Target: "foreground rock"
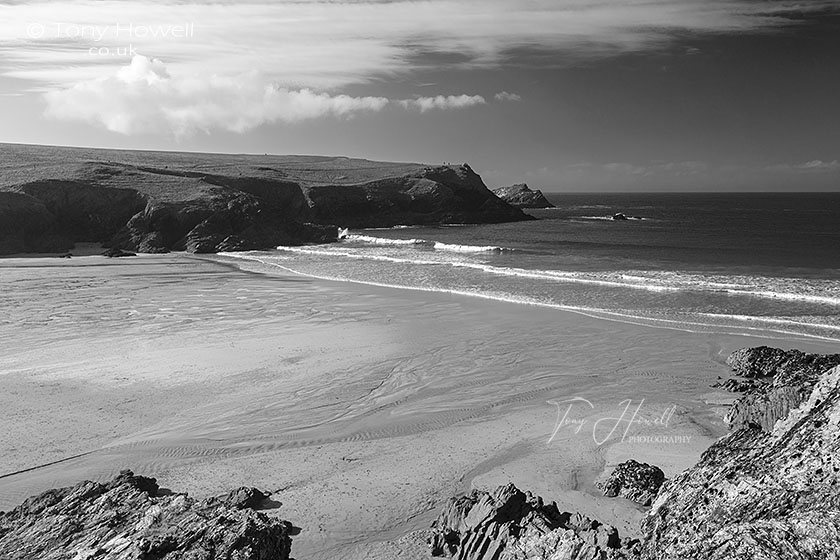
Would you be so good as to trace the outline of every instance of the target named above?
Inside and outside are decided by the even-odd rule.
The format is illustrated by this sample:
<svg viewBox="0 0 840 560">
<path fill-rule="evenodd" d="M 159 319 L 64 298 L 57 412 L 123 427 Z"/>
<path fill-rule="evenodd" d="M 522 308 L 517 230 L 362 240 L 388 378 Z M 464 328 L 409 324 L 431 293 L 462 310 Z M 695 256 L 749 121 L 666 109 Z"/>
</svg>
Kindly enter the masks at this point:
<svg viewBox="0 0 840 560">
<path fill-rule="evenodd" d="M 546 505 L 541 498 L 522 492 L 513 485 L 500 486 L 492 493 L 475 490 L 469 495 L 451 499 L 433 525 L 433 533 L 430 543 L 433 556 L 447 556 L 462 560 L 523 560 L 528 559 L 577 560 L 634 558 L 638 542 L 620 539 L 616 529 L 580 515 L 560 511 L 555 504 Z"/>
<path fill-rule="evenodd" d="M 67 559 L 88 560 L 284 560 L 290 557 L 292 525 L 249 509 L 266 497 L 259 490 L 243 488 L 221 497 L 197 501 L 185 495 L 162 492 L 153 479 L 133 475 L 130 471 L 125 471 L 106 484 L 85 481 L 72 487 L 49 491 L 29 499 L 12 511 L 0 514 L 0 558 L 7 560 L 62 560 Z"/>
<path fill-rule="evenodd" d="M 800 405 L 808 396 L 822 373 L 835 366 L 840 365 L 840 354 L 826 355 L 808 354 L 795 350 L 786 351 L 781 349 L 763 346 L 752 348 L 743 348 L 732 353 L 727 360 L 727 364 L 738 374 L 747 378 L 747 382 L 729 383 L 729 388 L 747 393 L 734 403 L 725 418 L 731 429 L 735 430 L 751 426 L 770 432 L 778 419 L 786 417 L 789 412 Z"/>
<path fill-rule="evenodd" d="M 643 557 L 649 560 L 667 558 L 714 560 L 828 559 L 837 558 L 840 547 L 840 399 L 840 366 L 822 375 L 806 401 L 783 419 L 769 432 L 749 427 L 735 431 L 716 443 L 703 454 L 699 463 L 668 482 L 660 492 L 643 524 L 644 542 Z"/>
<path fill-rule="evenodd" d="M 494 189 L 493 192 L 496 196 L 513 206 L 520 208 L 554 208 L 555 206 L 548 201 L 540 190 L 533 190 L 529 188 L 527 184 L 516 184 L 511 186 Z"/>
<path fill-rule="evenodd" d="M 401 224 L 488 223 L 533 219 L 495 197 L 468 165 L 439 167 L 310 156 L 257 156 L 118 151 L 0 144 L 0 164 L 5 169 L 0 180 L 0 254 L 23 252 L 61 252 L 72 248 L 74 242 L 98 242 L 107 247 L 147 253 L 183 250 L 199 253 L 273 248 L 277 246 L 336 241 L 339 225 L 346 227 L 387 227 Z"/>
<path fill-rule="evenodd" d="M 646 506 L 650 504 L 656 496 L 665 479 L 665 475 L 661 469 L 653 465 L 638 462 L 634 460 L 630 460 L 618 465 L 613 471 L 605 482 L 601 485 L 605 496 L 612 497 L 622 497 Z"/>
</svg>

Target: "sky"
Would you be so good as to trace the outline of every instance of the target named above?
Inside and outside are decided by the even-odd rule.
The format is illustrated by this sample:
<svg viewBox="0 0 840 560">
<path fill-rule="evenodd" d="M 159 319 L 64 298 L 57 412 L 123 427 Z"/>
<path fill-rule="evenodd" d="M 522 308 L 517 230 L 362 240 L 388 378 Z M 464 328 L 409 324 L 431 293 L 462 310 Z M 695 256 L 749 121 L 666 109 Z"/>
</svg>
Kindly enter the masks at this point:
<svg viewBox="0 0 840 560">
<path fill-rule="evenodd" d="M 205 152 L 339 155 L 389 161 L 470 163 L 490 187 L 522 182 L 549 192 L 614 191 L 840 190 L 840 0 L 282 0 L 276 1 L 0 0 L 0 142 Z"/>
</svg>

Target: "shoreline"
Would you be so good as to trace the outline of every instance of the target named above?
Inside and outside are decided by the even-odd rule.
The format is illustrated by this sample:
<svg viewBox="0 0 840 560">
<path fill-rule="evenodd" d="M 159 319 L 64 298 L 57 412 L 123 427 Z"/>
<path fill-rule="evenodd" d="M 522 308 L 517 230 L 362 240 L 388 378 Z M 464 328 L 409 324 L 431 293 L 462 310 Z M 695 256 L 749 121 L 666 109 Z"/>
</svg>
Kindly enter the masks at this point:
<svg viewBox="0 0 840 560">
<path fill-rule="evenodd" d="M 17 280 L 42 288 L 40 309 L 52 304 L 54 313 L 15 337 L 14 321 L 0 323 L 3 352 L 0 382 L 15 430 L 0 441 L 2 453 L 21 466 L 77 449 L 89 455 L 0 479 L 0 509 L 15 505 L 32 493 L 86 478 L 106 479 L 114 469 L 129 467 L 199 498 L 245 484 L 278 491 L 279 514 L 305 530 L 295 539 L 294 554 L 313 558 L 373 554 L 379 543 L 426 525 L 441 501 L 470 487 L 492 487 L 507 480 L 609 523 L 639 508 L 591 493 L 591 482 L 607 467 L 628 458 L 659 464 L 669 476 L 691 464 L 723 432 L 719 409 L 732 394 L 709 389 L 710 382 L 729 373 L 720 360 L 737 347 L 754 345 L 755 337 L 677 331 L 627 324 L 532 306 L 329 281 L 241 272 L 213 258 L 174 254 L 86 263 L 54 259 L 19 267 L 4 258 L 0 272 L 16 270 Z M 671 404 L 677 406 L 668 434 L 690 436 L 690 445 L 612 443 L 598 446 L 584 430 L 560 429 L 549 446 L 546 441 L 555 429 L 556 411 L 547 402 L 571 395 L 589 399 L 597 407 L 574 418 L 588 424 L 617 415 L 622 398 L 644 399 L 653 418 Z M 771 337 L 785 346 L 823 352 L 827 345 Z M 91 309 L 67 301 L 67 286 L 86 296 Z M 35 264 L 57 269 L 48 280 L 37 277 Z M 24 316 L 28 309 L 3 299 L 4 308 Z M 650 436 L 661 433 L 653 424 L 640 427 Z M 88 313 L 92 320 L 79 323 L 73 313 Z M 113 429 L 88 434 L 84 430 L 102 425 Z M 450 341 L 449 332 L 460 332 L 462 339 Z"/>
<path fill-rule="evenodd" d="M 298 276 L 322 281 L 354 284 L 368 287 L 453 295 L 480 299 L 502 303 L 545 308 L 578 314 L 586 317 L 646 327 L 668 329 L 697 334 L 715 334 L 764 338 L 772 340 L 787 339 L 806 344 L 810 343 L 825 344 L 840 342 L 840 338 L 810 333 L 783 330 L 767 326 L 754 326 L 695 322 L 651 316 L 629 314 L 607 309 L 557 304 L 524 298 L 512 298 L 488 293 L 459 290 L 451 290 L 410 285 L 389 284 L 373 281 L 343 278 L 306 273 L 275 263 L 268 263 L 262 257 L 266 254 L 262 251 L 255 255 L 251 252 L 231 253 L 221 253 L 207 258 L 220 262 L 229 259 L 235 261 L 244 266 L 244 263 L 257 263 L 257 267 L 265 267 L 259 271 L 271 274 L 272 270 L 278 270 Z M 764 321 L 770 324 L 817 328 L 829 331 L 838 330 L 836 326 L 822 324 L 816 325 L 792 320 L 758 316 L 724 315 L 704 314 L 710 318 Z M 720 332 L 726 328 L 728 332 Z"/>
</svg>

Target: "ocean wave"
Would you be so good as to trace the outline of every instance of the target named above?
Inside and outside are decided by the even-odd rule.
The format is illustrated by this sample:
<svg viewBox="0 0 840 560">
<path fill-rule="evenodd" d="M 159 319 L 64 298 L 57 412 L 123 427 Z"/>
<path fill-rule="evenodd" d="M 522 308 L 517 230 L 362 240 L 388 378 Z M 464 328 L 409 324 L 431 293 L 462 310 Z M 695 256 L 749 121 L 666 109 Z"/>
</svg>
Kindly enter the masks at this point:
<svg viewBox="0 0 840 560">
<path fill-rule="evenodd" d="M 703 313 L 697 314 L 698 318 L 693 319 L 689 317 L 676 319 L 652 316 L 628 310 L 604 309 L 600 308 L 553 303 L 526 296 L 516 296 L 504 293 L 451 289 L 440 287 L 395 284 L 300 271 L 286 265 L 271 261 L 275 256 L 262 256 L 246 253 L 221 253 L 219 255 L 249 261 L 255 261 L 267 266 L 281 269 L 298 275 L 315 279 L 343 282 L 386 288 L 459 295 L 522 305 L 529 305 L 566 311 L 594 318 L 630 324 L 690 332 L 702 332 L 726 330 L 726 334 L 741 335 L 748 333 L 752 336 L 771 338 L 772 334 L 835 342 L 840 339 L 836 337 L 779 328 L 783 326 L 812 328 L 830 330 L 840 330 L 840 326 L 828 324 L 797 321 L 768 317 Z M 703 322 L 699 317 L 721 321 L 749 322 L 749 325 L 713 322 Z"/>
<path fill-rule="evenodd" d="M 670 271 L 628 271 L 621 274 L 624 279 L 634 282 L 678 287 L 684 289 L 719 292 L 735 295 L 751 296 L 766 299 L 779 299 L 789 301 L 804 302 L 840 306 L 840 283 L 833 281 L 816 281 L 799 278 L 781 278 L 758 276 L 723 276 L 712 274 L 701 274 Z"/>
<path fill-rule="evenodd" d="M 738 314 L 710 313 L 698 313 L 699 316 L 707 317 L 713 319 L 733 320 L 753 323 L 757 322 L 800 327 L 817 327 L 828 330 L 836 331 L 840 331 L 840 325 L 821 322 L 798 320 L 790 318 L 772 317 L 763 317 Z"/>
<path fill-rule="evenodd" d="M 607 216 L 572 216 L 573 219 L 589 220 L 606 221 L 624 221 L 621 219 L 615 220 L 611 214 Z M 650 220 L 650 218 L 641 217 L 637 216 L 625 216 L 626 220 L 633 221 L 643 221 Z"/>
<path fill-rule="evenodd" d="M 433 246 L 435 250 L 439 250 L 463 253 L 493 253 L 510 252 L 515 251 L 515 249 L 497 246 L 477 246 L 469 245 L 449 244 L 435 241 Z"/>
<path fill-rule="evenodd" d="M 511 252 L 515 249 L 498 246 L 481 246 L 457 244 L 450 244 L 438 241 L 422 239 L 403 239 L 387 238 L 365 235 L 355 234 L 351 234 L 343 238 L 347 241 L 376 245 L 387 246 L 415 246 L 428 247 L 438 251 L 446 251 L 460 253 L 492 253 Z"/>
<path fill-rule="evenodd" d="M 415 245 L 433 246 L 434 242 L 422 239 L 400 239 L 384 238 L 372 236 L 354 234 L 350 234 L 345 237 L 345 240 L 350 241 L 378 245 L 394 246 Z"/>
</svg>

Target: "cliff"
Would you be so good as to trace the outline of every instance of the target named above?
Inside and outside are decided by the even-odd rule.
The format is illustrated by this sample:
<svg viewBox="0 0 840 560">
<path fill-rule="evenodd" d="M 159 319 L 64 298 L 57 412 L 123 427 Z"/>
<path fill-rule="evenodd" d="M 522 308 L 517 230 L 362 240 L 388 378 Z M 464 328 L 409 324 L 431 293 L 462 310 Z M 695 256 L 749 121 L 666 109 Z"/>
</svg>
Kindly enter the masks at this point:
<svg viewBox="0 0 840 560">
<path fill-rule="evenodd" d="M 7 560 L 61 560 L 65 559 L 130 560 L 146 559 L 163 560 L 285 560 L 289 558 L 293 528 L 289 523 L 269 517 L 252 509 L 267 497 L 256 489 L 242 488 L 226 495 L 201 501 L 160 489 L 155 480 L 125 471 L 105 484 L 86 481 L 71 487 L 48 491 L 28 499 L 14 510 L 0 514 L 0 558 Z"/>
<path fill-rule="evenodd" d="M 703 454 L 698 464 L 666 483 L 643 523 L 645 542 L 642 556 L 647 559 L 762 560 L 797 558 L 836 558 L 840 541 L 840 366 L 822 375 L 806 401 L 767 432 L 756 427 L 737 430 L 717 442 Z"/>
<path fill-rule="evenodd" d="M 206 252 L 255 249 L 336 240 L 338 227 L 383 227 L 401 224 L 484 223 L 532 219 L 494 196 L 468 165 L 432 167 L 415 164 L 390 163 L 335 157 L 303 156 L 264 156 L 125 151 L 0 144 L 0 253 L 64 251 L 78 241 L 99 242 L 105 246 L 143 252 L 187 251 Z"/>
<path fill-rule="evenodd" d="M 529 188 L 527 184 L 516 184 L 511 186 L 498 188 L 493 190 L 494 194 L 501 199 L 511 205 L 520 208 L 552 208 L 555 206 L 548 201 L 540 190 L 533 190 Z"/>
</svg>

